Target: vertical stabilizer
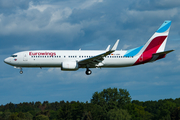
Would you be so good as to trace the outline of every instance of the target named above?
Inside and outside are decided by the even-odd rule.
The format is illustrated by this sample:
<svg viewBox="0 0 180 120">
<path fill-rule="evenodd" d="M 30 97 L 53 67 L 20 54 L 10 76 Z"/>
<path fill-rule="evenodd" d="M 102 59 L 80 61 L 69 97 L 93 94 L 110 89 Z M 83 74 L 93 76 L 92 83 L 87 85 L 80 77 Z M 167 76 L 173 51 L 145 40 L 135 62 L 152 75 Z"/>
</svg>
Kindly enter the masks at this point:
<svg viewBox="0 0 180 120">
<path fill-rule="evenodd" d="M 135 64 L 144 63 L 150 61 L 150 58 L 151 60 L 153 54 L 161 52 L 165 51 L 164 50 L 166 45 L 167 39 L 169 32 L 171 24 L 171 21 L 165 21 L 161 26 L 148 41 L 139 52 L 139 53 L 136 55 L 140 57 L 139 58 L 136 62 Z"/>
</svg>

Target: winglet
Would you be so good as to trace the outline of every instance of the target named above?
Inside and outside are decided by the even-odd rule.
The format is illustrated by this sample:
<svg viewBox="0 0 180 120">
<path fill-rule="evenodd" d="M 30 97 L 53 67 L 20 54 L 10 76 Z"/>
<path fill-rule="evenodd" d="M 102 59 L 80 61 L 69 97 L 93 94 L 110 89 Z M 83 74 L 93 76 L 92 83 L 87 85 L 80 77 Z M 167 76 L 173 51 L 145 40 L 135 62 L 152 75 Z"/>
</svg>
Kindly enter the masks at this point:
<svg viewBox="0 0 180 120">
<path fill-rule="evenodd" d="M 118 39 L 110 51 L 115 51 L 117 48 L 119 41 L 119 39 Z"/>
<path fill-rule="evenodd" d="M 107 46 L 106 51 L 109 51 L 110 45 L 108 45 L 108 48 Z"/>
</svg>

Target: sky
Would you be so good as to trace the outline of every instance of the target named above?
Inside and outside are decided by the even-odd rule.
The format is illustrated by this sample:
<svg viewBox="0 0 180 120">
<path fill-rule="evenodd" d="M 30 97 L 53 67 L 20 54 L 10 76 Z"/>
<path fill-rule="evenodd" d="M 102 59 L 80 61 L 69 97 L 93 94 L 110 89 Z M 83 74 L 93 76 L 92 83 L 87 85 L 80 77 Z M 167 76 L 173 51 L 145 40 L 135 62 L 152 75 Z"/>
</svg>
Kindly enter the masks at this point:
<svg viewBox="0 0 180 120">
<path fill-rule="evenodd" d="M 38 0 L 0 0 L 0 85 L 0 104 L 27 102 L 46 101 L 53 102 L 58 101 L 75 101 L 86 102 L 91 100 L 93 93 L 102 91 L 110 87 L 113 88 L 120 88 L 128 90 L 132 99 L 142 101 L 165 99 L 171 98 L 175 99 L 180 97 L 180 46 L 180 6 L 180 1 L 176 0 L 112 0 Z M 166 58 L 155 62 L 137 66 L 122 68 L 112 68 L 92 69 L 92 74 L 88 76 L 85 73 L 85 69 L 81 69 L 69 72 L 60 70 L 60 68 L 23 68 L 23 74 L 19 74 L 19 69 L 16 69 L 4 63 L 4 59 L 17 52 L 29 50 L 77 50 L 81 48 L 83 50 L 105 50 L 108 45 L 113 45 L 117 39 L 121 39 L 117 50 L 126 49 L 124 50 L 130 49 L 144 45 L 165 20 L 171 20 L 172 23 L 166 47 L 165 49 L 168 50 L 174 49 L 175 51 L 167 55 Z"/>
</svg>

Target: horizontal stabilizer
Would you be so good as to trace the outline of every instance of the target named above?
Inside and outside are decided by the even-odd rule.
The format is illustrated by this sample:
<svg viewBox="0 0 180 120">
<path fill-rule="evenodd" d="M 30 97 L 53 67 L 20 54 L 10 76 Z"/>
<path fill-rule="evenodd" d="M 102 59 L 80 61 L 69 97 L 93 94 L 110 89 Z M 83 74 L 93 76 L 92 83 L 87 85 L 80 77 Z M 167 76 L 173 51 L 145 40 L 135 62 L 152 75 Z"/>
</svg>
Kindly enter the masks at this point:
<svg viewBox="0 0 180 120">
<path fill-rule="evenodd" d="M 153 54 L 154 55 L 162 55 L 167 54 L 174 51 L 175 50 L 170 50 L 166 51 Z"/>
<path fill-rule="evenodd" d="M 161 52 L 153 54 L 152 59 L 149 61 L 152 62 L 165 57 L 166 55 L 167 54 L 175 50 L 169 50 L 167 51 Z"/>
</svg>

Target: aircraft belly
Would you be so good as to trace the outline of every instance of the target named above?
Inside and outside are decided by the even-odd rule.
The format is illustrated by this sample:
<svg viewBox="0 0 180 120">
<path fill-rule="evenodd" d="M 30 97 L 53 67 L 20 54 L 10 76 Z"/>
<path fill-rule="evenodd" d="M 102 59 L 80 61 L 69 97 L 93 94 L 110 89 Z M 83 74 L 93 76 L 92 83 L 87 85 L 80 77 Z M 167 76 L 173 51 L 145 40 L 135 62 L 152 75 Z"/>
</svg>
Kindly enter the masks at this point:
<svg viewBox="0 0 180 120">
<path fill-rule="evenodd" d="M 32 61 L 24 62 L 20 65 L 18 66 L 25 67 L 61 67 L 61 62 L 56 60 L 30 60 Z"/>
<path fill-rule="evenodd" d="M 132 58 L 121 58 L 123 59 L 111 60 L 106 60 L 104 61 L 105 63 L 103 67 L 123 67 L 132 66 L 135 62 L 136 59 Z"/>
</svg>

